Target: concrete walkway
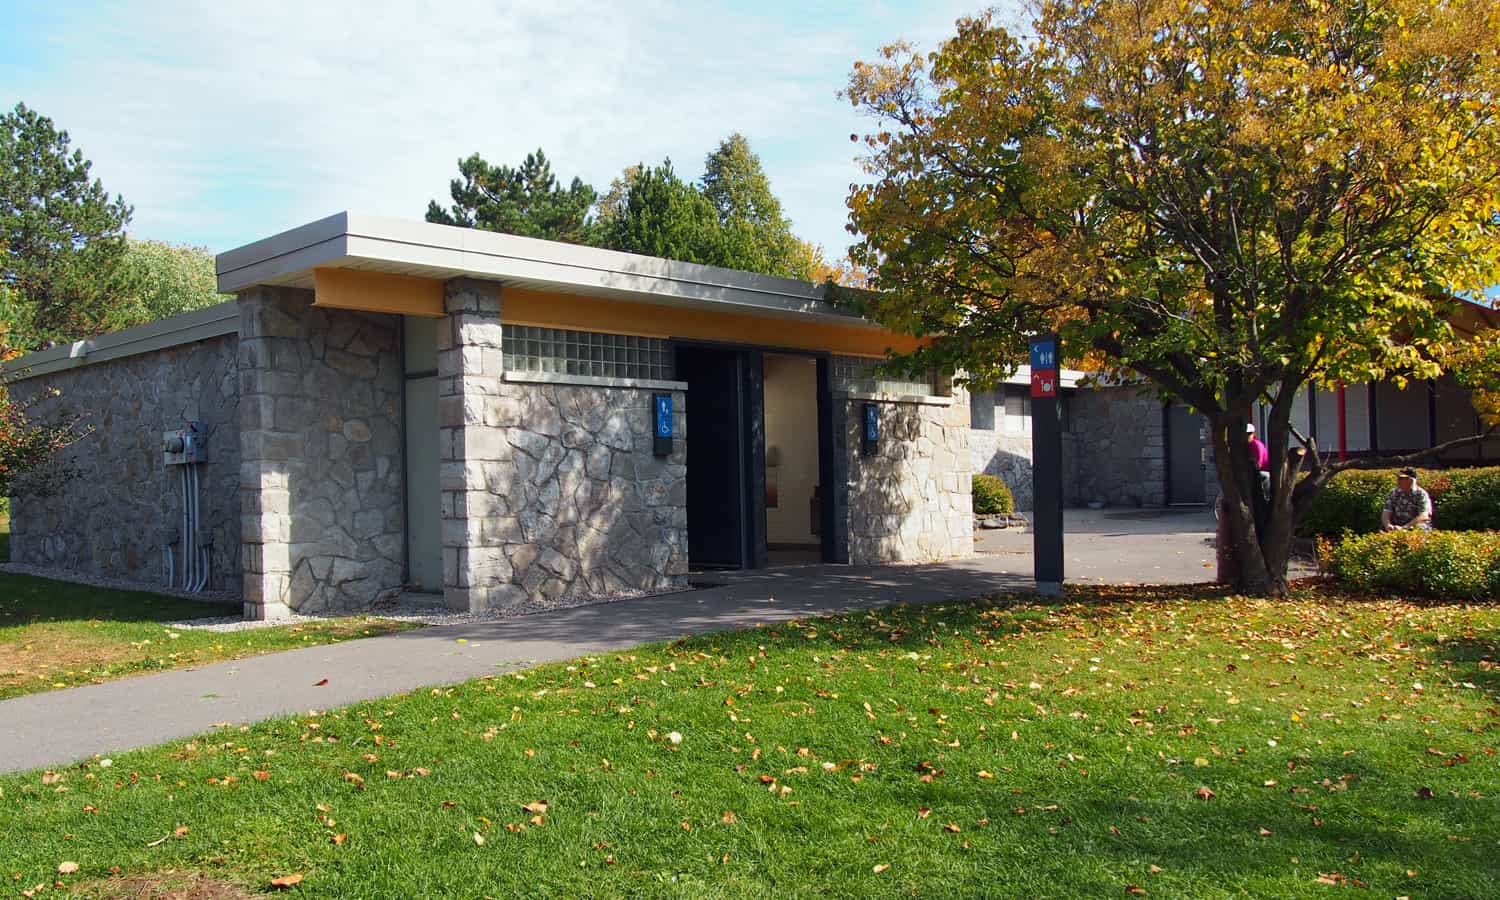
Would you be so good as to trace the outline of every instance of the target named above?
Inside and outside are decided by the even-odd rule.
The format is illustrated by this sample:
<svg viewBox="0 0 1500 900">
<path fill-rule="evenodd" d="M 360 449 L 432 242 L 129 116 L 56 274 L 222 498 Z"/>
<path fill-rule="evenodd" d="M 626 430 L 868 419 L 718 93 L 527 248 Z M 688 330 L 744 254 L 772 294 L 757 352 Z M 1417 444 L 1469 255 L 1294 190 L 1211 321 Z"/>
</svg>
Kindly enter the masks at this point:
<svg viewBox="0 0 1500 900">
<path fill-rule="evenodd" d="M 1064 510 L 1064 575 L 1069 584 L 1172 584 L 1211 581 L 1216 577 L 1214 538 L 1216 523 L 1211 510 L 1201 508 Z M 1007 530 L 980 531 L 976 537 L 976 552 L 993 558 L 988 564 L 997 571 L 1031 575 L 1033 535 L 1029 531 Z"/>
<path fill-rule="evenodd" d="M 985 550 L 994 537 L 980 537 L 974 559 L 931 565 L 860 567 L 812 565 L 757 572 L 702 576 L 716 586 L 682 593 L 478 623 L 438 627 L 256 657 L 0 701 L 0 772 L 61 765 L 86 757 L 183 738 L 223 725 L 240 725 L 579 656 L 620 650 L 647 642 L 896 603 L 929 603 L 1032 588 L 1029 534 L 1008 533 L 1004 551 Z M 1105 577 L 1118 582 L 1187 582 L 1208 580 L 1212 573 L 1195 562 L 1203 524 L 1189 515 L 1112 520 L 1097 514 L 1071 515 L 1066 526 L 1076 536 L 1068 542 L 1069 581 Z"/>
<path fill-rule="evenodd" d="M 924 603 L 1032 588 L 1031 580 L 996 573 L 978 559 L 948 564 L 871 568 L 812 566 L 725 577 L 723 586 L 668 595 L 469 624 L 438 627 L 285 652 L 0 701 L 0 773 L 59 765 L 85 758 L 187 737 L 221 725 L 237 725 L 315 709 L 326 709 L 368 699 L 584 655 L 625 649 L 642 643 L 893 603 Z"/>
</svg>

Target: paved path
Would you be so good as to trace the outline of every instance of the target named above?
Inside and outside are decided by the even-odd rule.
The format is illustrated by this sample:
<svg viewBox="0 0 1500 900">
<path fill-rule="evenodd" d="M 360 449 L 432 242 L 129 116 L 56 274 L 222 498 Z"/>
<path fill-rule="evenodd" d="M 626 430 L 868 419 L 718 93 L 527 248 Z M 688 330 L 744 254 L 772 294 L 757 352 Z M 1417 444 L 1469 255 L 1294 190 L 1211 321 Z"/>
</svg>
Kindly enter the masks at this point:
<svg viewBox="0 0 1500 900">
<path fill-rule="evenodd" d="M 1033 589 L 1028 535 L 1011 533 L 1006 552 L 983 552 L 992 537 L 981 538 L 976 558 L 942 564 L 880 567 L 806 566 L 760 572 L 705 576 L 720 586 L 669 595 L 477 623 L 430 628 L 28 696 L 0 702 L 0 773 L 63 764 L 82 758 L 187 737 L 225 723 L 236 725 L 314 709 L 325 709 L 400 692 L 584 655 L 624 649 L 641 643 L 893 603 L 922 603 Z M 1163 566 L 1202 540 L 1189 519 L 1121 521 L 1115 530 L 1083 530 L 1092 519 L 1070 516 L 1068 566 L 1075 566 L 1075 547 L 1090 561 L 1078 572 L 1086 577 L 1096 568 L 1116 581 L 1202 581 L 1208 571 L 1188 564 Z"/>
<path fill-rule="evenodd" d="M 1167 584 L 1212 581 L 1216 575 L 1213 537 L 1216 525 L 1212 512 L 1202 508 L 1184 509 L 1101 510 L 1065 509 L 1064 573 L 1067 583 L 1090 584 Z M 975 551 L 993 558 L 988 564 L 996 571 L 1031 575 L 1033 536 L 1030 532 L 1010 529 L 978 532 Z"/>
</svg>

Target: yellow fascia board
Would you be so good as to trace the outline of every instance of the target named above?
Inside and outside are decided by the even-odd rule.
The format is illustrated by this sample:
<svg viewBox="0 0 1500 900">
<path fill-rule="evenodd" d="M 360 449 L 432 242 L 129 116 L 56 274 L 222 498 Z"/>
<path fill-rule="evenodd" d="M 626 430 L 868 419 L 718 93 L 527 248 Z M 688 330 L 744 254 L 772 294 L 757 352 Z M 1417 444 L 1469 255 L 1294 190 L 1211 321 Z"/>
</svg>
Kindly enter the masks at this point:
<svg viewBox="0 0 1500 900">
<path fill-rule="evenodd" d="M 337 268 L 314 268 L 315 295 L 314 306 L 329 308 L 434 318 L 444 316 L 444 284 L 441 280 Z"/>
</svg>

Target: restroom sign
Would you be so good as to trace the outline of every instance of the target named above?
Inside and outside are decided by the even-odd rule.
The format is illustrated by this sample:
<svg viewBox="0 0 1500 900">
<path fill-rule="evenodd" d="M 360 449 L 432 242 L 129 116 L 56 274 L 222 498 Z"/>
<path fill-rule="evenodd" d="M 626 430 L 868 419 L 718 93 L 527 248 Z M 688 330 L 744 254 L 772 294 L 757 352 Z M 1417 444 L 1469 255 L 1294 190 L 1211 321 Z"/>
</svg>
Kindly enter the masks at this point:
<svg viewBox="0 0 1500 900">
<path fill-rule="evenodd" d="M 672 453 L 673 431 L 673 399 L 671 394 L 653 394 L 653 453 L 657 456 L 668 456 Z"/>
<path fill-rule="evenodd" d="M 1030 348 L 1031 398 L 1056 398 L 1059 376 L 1059 349 L 1056 335 L 1048 335 L 1032 338 Z"/>
</svg>

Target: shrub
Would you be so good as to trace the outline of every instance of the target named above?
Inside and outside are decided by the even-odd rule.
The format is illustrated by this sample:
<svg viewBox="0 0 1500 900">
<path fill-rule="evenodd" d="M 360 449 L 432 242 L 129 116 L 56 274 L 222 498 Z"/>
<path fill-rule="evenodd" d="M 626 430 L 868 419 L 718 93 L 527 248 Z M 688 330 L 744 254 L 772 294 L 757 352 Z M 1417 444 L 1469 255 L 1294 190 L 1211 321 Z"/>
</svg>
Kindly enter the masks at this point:
<svg viewBox="0 0 1500 900">
<path fill-rule="evenodd" d="M 1385 591 L 1426 596 L 1449 601 L 1500 600 L 1500 532 L 1395 531 L 1345 537 L 1329 551 L 1328 569 L 1348 587 L 1359 590 Z"/>
<path fill-rule="evenodd" d="M 1315 498 L 1298 531 L 1305 536 L 1339 536 L 1346 532 L 1365 534 L 1380 532 L 1381 512 L 1386 496 L 1395 485 L 1396 470 L 1350 470 L 1335 475 Z M 1444 530 L 1475 531 L 1500 529 L 1500 468 L 1474 468 L 1470 469 L 1426 470 L 1419 472 L 1419 484 L 1428 491 L 1434 503 L 1434 526 Z"/>
<path fill-rule="evenodd" d="M 973 475 L 972 490 L 973 510 L 976 515 L 996 515 L 1009 514 L 1014 511 L 1014 498 L 1009 488 L 1001 478 L 983 474 Z"/>
</svg>

